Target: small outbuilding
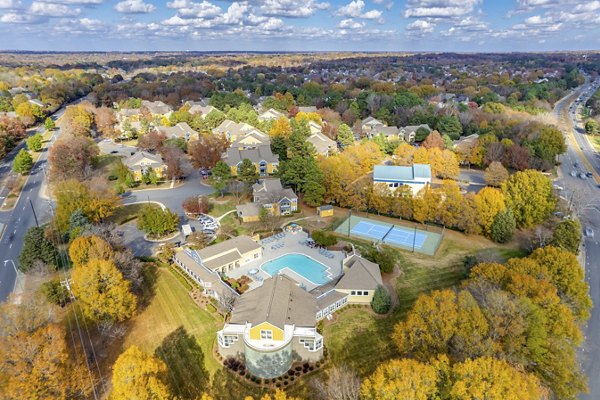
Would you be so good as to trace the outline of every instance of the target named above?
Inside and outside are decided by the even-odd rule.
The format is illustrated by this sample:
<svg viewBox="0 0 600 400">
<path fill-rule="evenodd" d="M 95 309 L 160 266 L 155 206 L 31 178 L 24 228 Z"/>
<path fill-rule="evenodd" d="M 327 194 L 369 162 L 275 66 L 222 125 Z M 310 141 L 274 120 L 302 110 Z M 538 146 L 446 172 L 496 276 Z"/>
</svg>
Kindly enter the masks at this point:
<svg viewBox="0 0 600 400">
<path fill-rule="evenodd" d="M 334 210 L 332 205 L 323 205 L 318 207 L 317 208 L 317 215 L 322 218 L 326 217 L 330 217 L 334 216 Z"/>
</svg>

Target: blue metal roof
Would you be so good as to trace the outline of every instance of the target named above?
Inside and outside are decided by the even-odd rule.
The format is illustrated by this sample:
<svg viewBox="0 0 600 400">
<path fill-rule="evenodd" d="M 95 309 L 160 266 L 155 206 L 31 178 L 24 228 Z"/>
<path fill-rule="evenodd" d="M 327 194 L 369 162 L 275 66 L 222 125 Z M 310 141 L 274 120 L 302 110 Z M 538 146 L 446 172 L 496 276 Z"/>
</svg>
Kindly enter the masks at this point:
<svg viewBox="0 0 600 400">
<path fill-rule="evenodd" d="M 413 164 L 413 166 L 392 166 L 378 165 L 374 166 L 373 177 L 374 181 L 406 181 L 423 179 L 427 178 L 431 179 L 431 170 L 429 164 Z"/>
</svg>

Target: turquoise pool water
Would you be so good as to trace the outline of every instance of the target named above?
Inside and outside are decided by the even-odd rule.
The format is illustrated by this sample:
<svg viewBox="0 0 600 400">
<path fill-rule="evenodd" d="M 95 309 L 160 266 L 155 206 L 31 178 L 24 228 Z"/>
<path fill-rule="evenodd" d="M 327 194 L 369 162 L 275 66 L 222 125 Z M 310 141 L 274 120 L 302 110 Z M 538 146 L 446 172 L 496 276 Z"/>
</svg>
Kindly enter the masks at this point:
<svg viewBox="0 0 600 400">
<path fill-rule="evenodd" d="M 280 270 L 287 268 L 300 275 L 309 281 L 317 285 L 322 285 L 328 283 L 331 279 L 331 277 L 326 266 L 319 262 L 307 256 L 300 254 L 287 254 L 262 264 L 261 269 L 271 276 L 277 275 Z"/>
</svg>

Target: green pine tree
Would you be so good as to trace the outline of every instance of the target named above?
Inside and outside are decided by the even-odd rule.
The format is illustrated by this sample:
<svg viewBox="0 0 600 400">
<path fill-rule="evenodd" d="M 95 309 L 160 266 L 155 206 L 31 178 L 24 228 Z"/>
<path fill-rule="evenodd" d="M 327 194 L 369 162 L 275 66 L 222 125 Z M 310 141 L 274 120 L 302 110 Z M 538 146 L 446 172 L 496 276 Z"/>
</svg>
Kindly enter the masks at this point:
<svg viewBox="0 0 600 400">
<path fill-rule="evenodd" d="M 58 253 L 56 248 L 52 242 L 47 239 L 44 234 L 44 229 L 40 227 L 34 227 L 29 229 L 25 235 L 21 252 L 19 259 L 19 269 L 24 272 L 29 271 L 37 260 L 49 265 L 55 266 Z"/>
</svg>

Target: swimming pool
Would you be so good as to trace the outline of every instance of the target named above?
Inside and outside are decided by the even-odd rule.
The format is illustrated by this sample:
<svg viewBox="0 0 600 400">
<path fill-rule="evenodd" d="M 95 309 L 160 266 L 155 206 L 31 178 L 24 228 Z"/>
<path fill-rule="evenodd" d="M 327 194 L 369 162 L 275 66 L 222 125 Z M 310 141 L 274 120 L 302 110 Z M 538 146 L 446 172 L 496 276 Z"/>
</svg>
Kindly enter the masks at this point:
<svg viewBox="0 0 600 400">
<path fill-rule="evenodd" d="M 271 276 L 275 276 L 283 269 L 287 268 L 299 275 L 303 277 L 310 282 L 317 285 L 322 285 L 328 283 L 331 279 L 331 275 L 328 268 L 321 263 L 307 256 L 301 254 L 293 253 L 291 254 L 287 254 L 262 264 L 260 268 L 265 272 Z"/>
</svg>

